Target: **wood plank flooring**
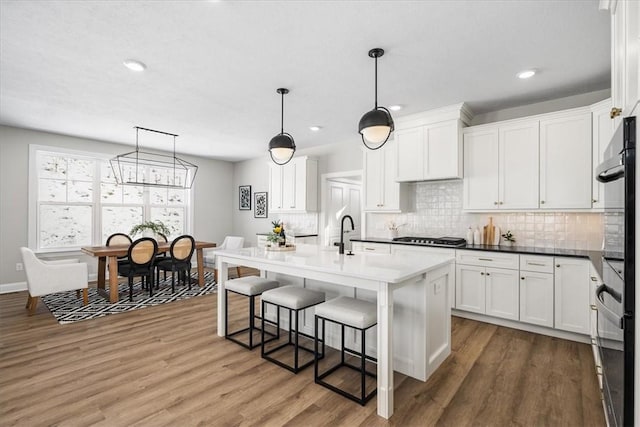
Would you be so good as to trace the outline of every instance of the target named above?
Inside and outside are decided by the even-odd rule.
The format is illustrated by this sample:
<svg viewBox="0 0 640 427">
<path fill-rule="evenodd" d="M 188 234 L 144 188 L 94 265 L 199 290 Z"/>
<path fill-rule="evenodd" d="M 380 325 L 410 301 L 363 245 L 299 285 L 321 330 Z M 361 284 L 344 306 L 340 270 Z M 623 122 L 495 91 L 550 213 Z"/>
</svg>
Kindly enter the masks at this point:
<svg viewBox="0 0 640 427">
<path fill-rule="evenodd" d="M 375 398 L 363 407 L 313 383 L 313 368 L 296 375 L 259 358 L 259 349 L 249 351 L 216 335 L 216 294 L 67 325 L 58 325 L 42 303 L 30 318 L 25 309 L 26 293 L 0 294 L 0 425 L 7 426 L 166 426 L 461 426 L 604 426 L 591 349 L 586 345 L 453 317 L 453 353 L 426 384 L 396 373 L 395 413 L 389 421 L 377 417 Z M 245 300 L 233 300 L 232 321 L 239 326 L 246 317 Z"/>
</svg>

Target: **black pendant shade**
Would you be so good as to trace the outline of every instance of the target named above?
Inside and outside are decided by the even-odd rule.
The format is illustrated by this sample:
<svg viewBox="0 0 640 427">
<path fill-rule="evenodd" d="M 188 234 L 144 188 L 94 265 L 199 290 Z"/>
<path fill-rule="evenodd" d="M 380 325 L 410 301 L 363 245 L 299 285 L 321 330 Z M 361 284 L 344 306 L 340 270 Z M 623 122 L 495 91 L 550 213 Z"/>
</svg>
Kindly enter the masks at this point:
<svg viewBox="0 0 640 427">
<path fill-rule="evenodd" d="M 375 59 L 375 103 L 374 108 L 363 115 L 359 122 L 358 130 L 361 135 L 363 143 L 368 149 L 373 150 L 379 149 L 386 143 L 394 129 L 394 123 L 390 113 L 386 108 L 377 105 L 377 59 L 384 54 L 384 50 L 379 48 L 369 50 L 369 56 Z"/>
<path fill-rule="evenodd" d="M 290 91 L 285 88 L 279 88 L 276 92 L 282 95 L 281 108 L 281 132 L 270 140 L 269 145 L 269 150 L 270 156 L 273 162 L 279 165 L 283 165 L 289 162 L 292 158 L 295 152 L 296 148 L 294 140 L 292 136 L 283 130 L 284 100 L 284 95 Z"/>
</svg>

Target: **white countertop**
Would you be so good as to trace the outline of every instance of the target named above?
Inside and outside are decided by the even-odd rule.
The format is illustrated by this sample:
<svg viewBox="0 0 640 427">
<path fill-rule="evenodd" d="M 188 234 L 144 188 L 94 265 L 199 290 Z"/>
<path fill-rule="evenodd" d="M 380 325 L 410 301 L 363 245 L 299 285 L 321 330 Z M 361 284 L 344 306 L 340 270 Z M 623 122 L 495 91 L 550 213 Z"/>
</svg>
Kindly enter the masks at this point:
<svg viewBox="0 0 640 427">
<path fill-rule="evenodd" d="M 357 253 L 351 256 L 338 254 L 337 248 L 329 248 L 318 245 L 309 245 L 301 244 L 296 246 L 296 251 L 289 251 L 275 252 L 256 247 L 233 250 L 221 250 L 216 252 L 217 256 L 222 256 L 238 260 L 247 260 L 258 261 L 268 264 L 291 267 L 358 278 L 391 283 L 398 283 L 454 261 L 454 256 L 423 254 L 410 255 L 372 254 Z"/>
</svg>

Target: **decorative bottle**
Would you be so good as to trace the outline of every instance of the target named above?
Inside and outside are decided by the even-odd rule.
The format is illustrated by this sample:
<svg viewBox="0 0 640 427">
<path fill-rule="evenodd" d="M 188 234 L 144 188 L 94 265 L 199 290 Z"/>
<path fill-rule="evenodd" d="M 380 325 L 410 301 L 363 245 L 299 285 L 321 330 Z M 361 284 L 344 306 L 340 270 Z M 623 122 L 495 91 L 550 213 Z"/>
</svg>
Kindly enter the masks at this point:
<svg viewBox="0 0 640 427">
<path fill-rule="evenodd" d="M 466 240 L 468 244 L 473 244 L 474 242 L 473 230 L 472 229 L 470 225 L 466 233 Z"/>
<path fill-rule="evenodd" d="M 280 228 L 281 228 L 280 235 L 279 233 L 280 238 L 279 242 L 279 246 L 286 246 L 286 238 L 284 230 L 284 224 L 282 224 Z"/>
<path fill-rule="evenodd" d="M 480 233 L 478 228 L 476 228 L 473 234 L 473 243 L 476 244 L 482 244 Z"/>
</svg>

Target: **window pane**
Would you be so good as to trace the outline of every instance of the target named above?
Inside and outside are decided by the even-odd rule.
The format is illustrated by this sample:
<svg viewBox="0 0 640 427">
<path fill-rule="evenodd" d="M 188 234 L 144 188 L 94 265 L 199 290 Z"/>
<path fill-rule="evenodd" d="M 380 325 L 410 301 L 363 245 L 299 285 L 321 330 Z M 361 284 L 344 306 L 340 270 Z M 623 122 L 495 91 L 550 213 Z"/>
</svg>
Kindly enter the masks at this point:
<svg viewBox="0 0 640 427">
<path fill-rule="evenodd" d="M 116 207 L 102 207 L 102 242 L 106 244 L 106 240 L 112 233 L 123 233 L 128 234 L 132 227 L 143 222 L 143 207 L 135 207 L 120 206 Z"/>
<path fill-rule="evenodd" d="M 67 173 L 67 162 L 65 157 L 52 155 L 40 154 L 42 155 L 37 156 L 37 162 L 38 176 L 44 178 L 51 178 L 66 179 Z"/>
<path fill-rule="evenodd" d="M 113 169 L 110 163 L 111 162 L 106 161 L 101 163 L 101 174 L 100 179 L 102 182 L 113 183 L 115 184 L 116 182 Z"/>
<path fill-rule="evenodd" d="M 167 188 L 160 188 L 152 187 L 149 189 L 150 193 L 150 205 L 165 205 L 167 202 Z"/>
<path fill-rule="evenodd" d="M 43 179 L 39 179 L 39 184 L 38 193 L 40 201 L 51 201 L 66 202 L 66 181 L 61 180 Z"/>
<path fill-rule="evenodd" d="M 95 160 L 85 159 L 72 158 L 68 158 L 68 172 L 67 176 L 69 180 L 91 181 L 93 180 L 95 169 Z"/>
<path fill-rule="evenodd" d="M 167 203 L 170 205 L 181 205 L 185 204 L 186 197 L 185 196 L 186 191 L 181 189 L 169 189 L 168 192 L 168 196 Z"/>
<path fill-rule="evenodd" d="M 151 208 L 151 221 L 161 220 L 171 231 L 169 238 L 170 237 L 174 238 L 185 233 L 184 222 L 184 208 Z"/>
<path fill-rule="evenodd" d="M 114 184 L 101 183 L 101 203 L 122 203 L 122 187 Z"/>
<path fill-rule="evenodd" d="M 86 206 L 41 205 L 39 215 L 40 220 L 39 241 L 39 248 L 75 247 L 92 244 L 92 206 Z"/>
<path fill-rule="evenodd" d="M 144 204 L 144 187 L 138 186 L 122 186 L 123 198 L 124 203 L 129 204 Z"/>
<path fill-rule="evenodd" d="M 93 183 L 84 181 L 68 181 L 68 187 L 67 202 L 78 202 L 89 203 L 93 202 Z"/>
</svg>

